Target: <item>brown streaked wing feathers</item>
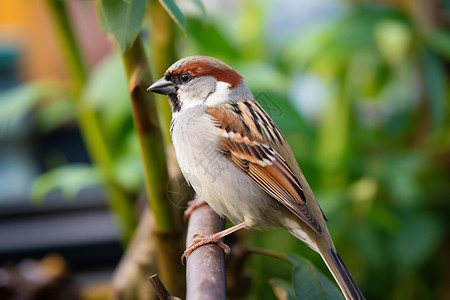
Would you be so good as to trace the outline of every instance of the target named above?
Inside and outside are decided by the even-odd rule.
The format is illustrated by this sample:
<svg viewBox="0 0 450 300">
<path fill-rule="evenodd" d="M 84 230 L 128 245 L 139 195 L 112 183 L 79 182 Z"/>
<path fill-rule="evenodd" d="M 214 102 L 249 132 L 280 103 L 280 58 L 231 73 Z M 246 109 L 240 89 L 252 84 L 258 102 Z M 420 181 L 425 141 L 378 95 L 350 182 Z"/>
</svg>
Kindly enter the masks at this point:
<svg viewBox="0 0 450 300">
<path fill-rule="evenodd" d="M 249 113 L 242 108 L 246 106 L 240 105 L 241 111 L 230 112 L 219 107 L 209 108 L 205 111 L 214 118 L 217 127 L 226 132 L 230 130 L 236 134 L 228 134 L 228 137 L 221 137 L 219 147 L 219 151 L 233 163 L 269 195 L 281 203 L 316 232 L 321 233 L 322 229 L 309 208 L 305 203 L 306 199 L 301 186 L 298 180 L 286 162 L 275 150 L 268 146 L 267 139 L 262 132 L 254 132 L 254 130 L 252 135 L 246 128 L 256 128 L 255 124 L 251 124 L 243 125 L 244 119 L 239 115 Z M 224 130 L 228 126 L 228 130 Z"/>
</svg>

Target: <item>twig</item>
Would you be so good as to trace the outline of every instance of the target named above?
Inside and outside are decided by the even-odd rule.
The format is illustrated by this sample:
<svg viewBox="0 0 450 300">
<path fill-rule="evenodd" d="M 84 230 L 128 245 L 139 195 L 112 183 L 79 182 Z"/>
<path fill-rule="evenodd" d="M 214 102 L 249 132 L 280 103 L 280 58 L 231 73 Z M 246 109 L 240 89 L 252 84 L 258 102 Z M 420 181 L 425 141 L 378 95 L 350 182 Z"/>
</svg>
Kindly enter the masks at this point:
<svg viewBox="0 0 450 300">
<path fill-rule="evenodd" d="M 289 263 L 291 263 L 285 256 L 277 252 L 265 249 L 249 247 L 249 248 L 245 249 L 248 254 L 259 254 L 271 257 L 282 260 L 283 261 Z"/>
<path fill-rule="evenodd" d="M 131 242 L 115 271 L 112 282 L 113 293 L 111 299 L 128 299 L 155 300 L 157 299 L 148 283 L 145 279 L 150 274 L 157 272 L 156 246 L 155 237 L 152 233 L 153 229 L 153 225 L 152 214 L 148 208 L 143 210 L 139 223 Z"/>
<path fill-rule="evenodd" d="M 78 124 L 90 157 L 94 164 L 100 168 L 106 183 L 105 188 L 109 207 L 116 215 L 120 216 L 121 234 L 122 242 L 127 245 L 131 237 L 137 222 L 136 216 L 130 201 L 129 195 L 116 183 L 114 174 L 115 170 L 111 150 L 103 131 L 98 114 L 81 96 L 83 88 L 88 76 L 87 68 L 72 26 L 67 8 L 67 2 L 56 0 L 48 0 L 47 4 L 56 29 L 59 35 L 59 39 L 67 65 L 67 69 L 71 78 L 72 93 L 70 97 L 76 108 L 76 116 Z"/>
<path fill-rule="evenodd" d="M 154 289 L 160 300 L 181 300 L 181 299 L 170 294 L 163 284 L 156 273 L 150 277 L 148 279 L 152 285 Z"/>
<path fill-rule="evenodd" d="M 186 262 L 186 300 L 218 299 L 216 300 L 226 299 L 225 271 L 224 260 L 224 253 L 222 249 L 215 244 L 207 244 L 196 249 L 191 253 Z M 189 222 L 186 245 L 190 245 L 195 235 L 199 233 L 207 234 L 212 234 L 223 230 L 225 221 L 221 218 L 207 205 L 203 205 L 192 212 Z"/>
</svg>

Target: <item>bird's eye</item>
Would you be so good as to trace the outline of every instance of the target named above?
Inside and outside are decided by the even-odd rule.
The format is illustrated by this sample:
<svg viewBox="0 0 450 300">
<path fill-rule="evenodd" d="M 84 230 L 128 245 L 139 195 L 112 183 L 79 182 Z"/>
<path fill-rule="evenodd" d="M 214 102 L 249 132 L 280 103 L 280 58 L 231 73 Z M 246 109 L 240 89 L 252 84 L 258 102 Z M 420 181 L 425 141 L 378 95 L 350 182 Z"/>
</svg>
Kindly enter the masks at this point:
<svg viewBox="0 0 450 300">
<path fill-rule="evenodd" d="M 188 73 L 184 73 L 180 75 L 180 78 L 183 83 L 187 83 L 188 82 L 192 79 L 192 75 Z"/>
</svg>

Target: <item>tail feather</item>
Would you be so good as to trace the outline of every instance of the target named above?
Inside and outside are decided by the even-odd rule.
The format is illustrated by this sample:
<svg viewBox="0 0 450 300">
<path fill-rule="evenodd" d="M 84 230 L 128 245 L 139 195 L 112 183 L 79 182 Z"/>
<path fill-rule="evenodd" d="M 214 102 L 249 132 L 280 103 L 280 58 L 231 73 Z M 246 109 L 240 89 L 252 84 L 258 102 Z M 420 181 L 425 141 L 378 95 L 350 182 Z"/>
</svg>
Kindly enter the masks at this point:
<svg viewBox="0 0 450 300">
<path fill-rule="evenodd" d="M 343 261 L 338 253 L 330 249 L 323 251 L 319 251 L 322 257 L 331 273 L 338 284 L 346 300 L 361 300 L 365 299 L 365 298 L 352 276 L 346 267 Z"/>
</svg>

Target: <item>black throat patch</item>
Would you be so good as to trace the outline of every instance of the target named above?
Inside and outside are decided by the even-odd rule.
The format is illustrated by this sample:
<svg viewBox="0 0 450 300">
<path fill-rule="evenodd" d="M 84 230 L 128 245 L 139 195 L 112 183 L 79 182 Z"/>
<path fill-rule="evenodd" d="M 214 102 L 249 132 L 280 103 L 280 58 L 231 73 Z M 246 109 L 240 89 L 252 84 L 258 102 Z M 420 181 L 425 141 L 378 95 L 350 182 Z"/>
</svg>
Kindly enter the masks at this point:
<svg viewBox="0 0 450 300">
<path fill-rule="evenodd" d="M 175 93 L 168 95 L 169 101 L 172 111 L 172 113 L 178 112 L 180 111 L 182 107 L 182 103 L 181 102 L 178 98 L 178 95 Z"/>
</svg>

